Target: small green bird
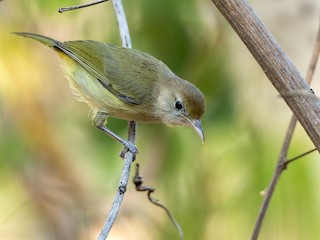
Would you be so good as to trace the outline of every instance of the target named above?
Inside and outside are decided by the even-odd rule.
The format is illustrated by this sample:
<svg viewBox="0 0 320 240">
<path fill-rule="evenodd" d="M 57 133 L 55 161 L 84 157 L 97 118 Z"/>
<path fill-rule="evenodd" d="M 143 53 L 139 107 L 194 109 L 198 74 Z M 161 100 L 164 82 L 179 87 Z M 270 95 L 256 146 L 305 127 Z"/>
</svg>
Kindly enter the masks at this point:
<svg viewBox="0 0 320 240">
<path fill-rule="evenodd" d="M 201 119 L 205 110 L 204 96 L 199 89 L 189 82 L 182 79 L 176 75 L 161 61 L 146 53 L 133 49 L 118 47 L 104 43 L 93 41 L 68 41 L 62 42 L 43 36 L 31 33 L 17 32 L 16 34 L 36 40 L 56 50 L 65 63 L 64 69 L 72 90 L 79 100 L 87 103 L 91 108 L 93 115 L 92 122 L 94 126 L 103 131 L 121 143 L 130 150 L 133 154 L 137 154 L 137 148 L 131 143 L 122 139 L 105 126 L 109 116 L 130 121 L 137 121 L 153 123 L 161 122 L 169 126 L 184 125 L 191 126 L 204 142 L 204 135 L 201 126 Z"/>
</svg>

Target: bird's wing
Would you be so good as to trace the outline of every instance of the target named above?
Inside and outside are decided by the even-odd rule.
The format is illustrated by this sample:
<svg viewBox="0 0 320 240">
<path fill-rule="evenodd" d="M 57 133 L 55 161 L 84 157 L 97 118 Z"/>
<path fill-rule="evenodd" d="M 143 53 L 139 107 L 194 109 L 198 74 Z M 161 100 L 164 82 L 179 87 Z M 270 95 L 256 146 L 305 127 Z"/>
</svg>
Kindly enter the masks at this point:
<svg viewBox="0 0 320 240">
<path fill-rule="evenodd" d="M 154 82 L 159 76 L 163 69 L 169 69 L 165 64 L 148 54 L 146 54 L 137 50 L 118 47 L 103 43 L 92 41 L 73 41 L 69 42 L 63 42 L 58 48 L 76 61 L 96 78 L 101 84 L 105 88 L 126 103 L 131 104 L 138 105 L 142 103 L 146 95 L 151 92 Z"/>
</svg>

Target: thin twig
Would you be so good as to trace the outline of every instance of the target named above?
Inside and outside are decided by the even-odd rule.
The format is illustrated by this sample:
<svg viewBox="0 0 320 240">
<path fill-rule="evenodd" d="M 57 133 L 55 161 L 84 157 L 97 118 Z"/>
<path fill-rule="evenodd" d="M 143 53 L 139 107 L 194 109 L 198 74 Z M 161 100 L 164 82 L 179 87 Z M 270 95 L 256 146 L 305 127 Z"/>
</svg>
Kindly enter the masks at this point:
<svg viewBox="0 0 320 240">
<path fill-rule="evenodd" d="M 75 10 L 82 8 L 88 7 L 98 4 L 108 1 L 109 0 L 99 0 L 89 3 L 77 5 L 69 7 L 62 7 L 58 9 L 58 12 L 61 13 L 68 11 Z"/>
<path fill-rule="evenodd" d="M 309 66 L 306 74 L 306 80 L 309 84 L 309 86 L 311 82 L 314 74 L 314 72 L 318 62 L 320 50 L 320 17 L 319 19 L 319 23 L 318 30 L 317 34 L 313 51 Z"/>
<path fill-rule="evenodd" d="M 291 163 L 295 160 L 312 152 L 318 149 L 311 150 L 292 159 L 286 160 L 287 155 L 289 147 L 293 134 L 297 121 L 296 116 L 292 115 L 282 147 L 280 155 L 272 178 L 262 204 L 253 232 L 251 236 L 251 240 L 257 240 L 259 235 L 260 230 L 267 210 L 272 196 L 276 185 L 282 172 L 286 169 L 287 165 Z M 320 48 L 320 21 L 312 55 L 306 76 L 306 80 L 310 85 L 316 67 L 319 56 Z"/>
<path fill-rule="evenodd" d="M 102 240 L 106 239 L 114 223 L 118 213 L 120 209 L 121 204 L 124 197 L 124 194 L 127 188 L 130 171 L 131 165 L 135 158 L 135 157 L 130 151 L 126 151 L 124 155 L 124 164 L 120 179 L 118 190 L 114 199 L 113 204 L 110 210 L 109 214 L 105 223 L 97 240 Z M 121 1 L 122 0 L 113 0 L 113 4 L 117 19 L 123 47 L 131 48 L 131 42 L 130 35 L 128 29 L 126 18 Z M 136 129 L 136 123 L 133 121 L 128 121 L 128 139 L 131 143 L 135 144 Z"/>
<path fill-rule="evenodd" d="M 297 156 L 290 159 L 286 160 L 285 165 L 286 163 L 286 166 L 291 163 L 305 156 L 310 154 L 311 153 L 316 151 L 317 149 L 315 148 L 313 149 L 308 151 Z"/>
<path fill-rule="evenodd" d="M 155 190 L 156 189 L 150 186 L 143 185 L 142 177 L 139 172 L 139 164 L 136 164 L 136 170 L 135 175 L 133 179 L 134 184 L 135 184 L 137 192 L 138 191 L 147 191 L 148 198 L 150 202 L 157 206 L 158 206 L 164 210 L 173 224 L 175 226 L 179 233 L 179 239 L 182 240 L 183 240 L 183 232 L 180 226 L 174 218 L 168 209 L 163 205 L 156 199 L 151 196 L 151 195 Z"/>
<path fill-rule="evenodd" d="M 286 135 L 280 154 L 277 165 L 275 169 L 273 174 L 272 179 L 267 190 L 256 222 L 253 231 L 251 238 L 251 240 L 255 240 L 258 239 L 258 236 L 267 210 L 272 196 L 276 185 L 285 165 L 285 160 L 286 156 L 289 146 L 292 135 L 297 122 L 297 121 L 293 114 L 290 120 Z"/>
</svg>

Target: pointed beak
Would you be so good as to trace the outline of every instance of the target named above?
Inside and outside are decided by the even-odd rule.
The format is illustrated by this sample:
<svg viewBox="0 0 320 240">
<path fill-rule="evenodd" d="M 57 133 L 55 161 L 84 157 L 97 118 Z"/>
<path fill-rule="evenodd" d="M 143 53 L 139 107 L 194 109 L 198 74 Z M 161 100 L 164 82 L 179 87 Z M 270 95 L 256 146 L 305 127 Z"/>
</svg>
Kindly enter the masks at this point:
<svg viewBox="0 0 320 240">
<path fill-rule="evenodd" d="M 190 120 L 189 118 L 190 125 L 195 131 L 199 136 L 202 142 L 203 144 L 205 140 L 205 139 L 201 124 L 201 121 L 199 120 Z"/>
<path fill-rule="evenodd" d="M 189 127 L 190 125 L 198 135 L 200 138 L 203 144 L 205 140 L 205 139 L 201 124 L 201 121 L 197 119 L 191 119 L 186 116 L 182 114 L 180 116 L 185 119 L 185 123 L 188 123 Z"/>
</svg>

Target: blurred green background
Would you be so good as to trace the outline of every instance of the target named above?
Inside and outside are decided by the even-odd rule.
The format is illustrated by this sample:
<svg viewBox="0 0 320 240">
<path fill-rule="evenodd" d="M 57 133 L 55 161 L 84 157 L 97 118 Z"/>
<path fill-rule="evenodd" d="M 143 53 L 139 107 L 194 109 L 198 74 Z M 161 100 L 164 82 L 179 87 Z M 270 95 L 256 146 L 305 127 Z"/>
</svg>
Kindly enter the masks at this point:
<svg viewBox="0 0 320 240">
<path fill-rule="evenodd" d="M 249 239 L 262 201 L 261 191 L 265 189 L 272 175 L 289 119 L 291 114 L 248 51 L 209 0 L 152 0 L 123 0 L 134 48 L 147 52 L 162 60 L 178 75 L 192 82 L 202 90 L 206 99 L 206 113 L 202 122 L 207 140 L 203 146 L 195 133 L 189 127 L 170 128 L 157 124 L 138 124 L 137 145 L 140 152 L 137 158 L 145 184 L 156 187 L 155 197 L 168 207 L 184 231 L 186 240 L 203 239 Z M 59 66 L 62 62 L 53 51 L 33 41 L 10 34 L 16 31 L 27 31 L 41 34 L 61 40 L 91 39 L 121 45 L 112 4 L 108 2 L 90 8 L 59 14 L 57 8 L 83 3 L 79 1 L 4 0 L 0 2 L 0 239 L 96 239 L 107 215 L 117 188 L 123 161 L 118 156 L 122 146 L 91 126 L 86 104 L 75 101 Z M 277 187 L 263 226 L 260 239 L 318 239 L 320 232 L 319 157 L 316 152 L 288 166 Z M 273 1 L 252 1 L 254 7 L 303 75 L 306 71 L 317 29 L 320 4 L 318 0 L 291 0 Z M 178 239 L 178 234 L 162 210 L 150 204 L 145 194 L 135 191 L 134 186 L 130 183 L 120 212 L 109 238 L 115 240 L 128 239 Z M 292 157 L 314 147 L 299 125 L 289 152 Z M 108 126 L 125 138 L 127 122 L 110 118 Z M 312 88 L 319 93 L 319 70 Z"/>
</svg>

